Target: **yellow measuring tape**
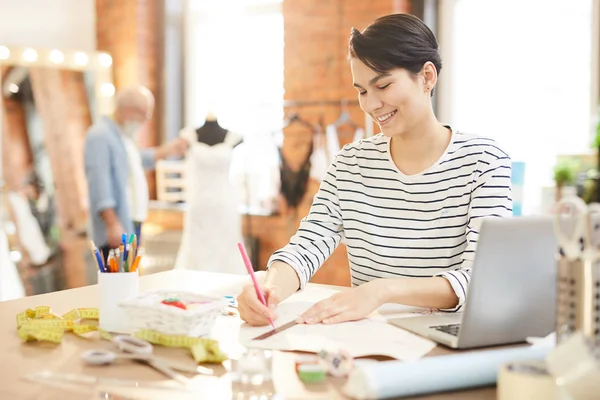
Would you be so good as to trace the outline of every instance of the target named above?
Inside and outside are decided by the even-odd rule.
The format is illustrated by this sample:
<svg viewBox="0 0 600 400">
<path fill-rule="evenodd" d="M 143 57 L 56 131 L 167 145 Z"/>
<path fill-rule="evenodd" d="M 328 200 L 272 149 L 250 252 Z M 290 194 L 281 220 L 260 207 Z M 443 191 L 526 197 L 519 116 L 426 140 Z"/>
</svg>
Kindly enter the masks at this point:
<svg viewBox="0 0 600 400">
<path fill-rule="evenodd" d="M 188 337 L 188 336 L 167 335 L 151 330 L 140 330 L 133 335 L 151 343 L 163 346 L 170 347 L 189 348 L 196 363 L 220 363 L 228 359 L 228 355 L 220 349 L 218 341 L 213 339 Z"/>
<path fill-rule="evenodd" d="M 95 308 L 77 308 L 61 316 L 52 313 L 49 306 L 39 306 L 34 309 L 28 309 L 24 312 L 17 314 L 18 335 L 24 342 L 33 341 L 44 341 L 56 343 L 61 343 L 64 333 L 70 331 L 80 336 L 98 330 L 102 339 L 112 340 L 111 334 L 103 330 L 99 329 L 97 325 L 81 323 L 85 320 L 99 320 L 99 311 Z M 220 363 L 228 359 L 228 355 L 220 349 L 218 341 L 213 339 L 168 335 L 150 330 L 140 330 L 133 335 L 154 344 L 169 347 L 189 348 L 196 363 Z"/>
<path fill-rule="evenodd" d="M 56 343 L 61 343 L 65 331 L 71 331 L 77 335 L 81 335 L 95 331 L 100 331 L 101 337 L 110 339 L 110 334 L 104 331 L 98 329 L 97 325 L 80 323 L 84 320 L 98 320 L 98 309 L 92 308 L 80 308 L 72 310 L 61 316 L 52 313 L 50 307 L 46 306 L 39 306 L 34 309 L 28 309 L 24 312 L 17 314 L 17 318 L 18 336 L 24 341 L 46 341 Z"/>
</svg>

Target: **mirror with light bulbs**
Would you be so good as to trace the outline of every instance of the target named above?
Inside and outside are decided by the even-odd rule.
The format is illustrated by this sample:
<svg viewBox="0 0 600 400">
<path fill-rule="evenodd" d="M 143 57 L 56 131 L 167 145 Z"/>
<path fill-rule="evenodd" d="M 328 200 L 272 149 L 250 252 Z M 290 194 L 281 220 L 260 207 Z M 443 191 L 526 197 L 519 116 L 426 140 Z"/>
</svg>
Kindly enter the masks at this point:
<svg viewBox="0 0 600 400">
<path fill-rule="evenodd" d="M 0 181 L 2 185 L 2 210 L 0 221 L 8 239 L 11 259 L 18 267 L 27 295 L 37 294 L 86 285 L 90 281 L 89 270 L 86 266 L 87 250 L 87 191 L 83 159 L 83 147 L 87 128 L 100 116 L 112 112 L 115 88 L 112 82 L 112 57 L 106 53 L 11 47 L 0 45 L 0 125 L 2 136 L 2 160 L 0 170 Z"/>
</svg>

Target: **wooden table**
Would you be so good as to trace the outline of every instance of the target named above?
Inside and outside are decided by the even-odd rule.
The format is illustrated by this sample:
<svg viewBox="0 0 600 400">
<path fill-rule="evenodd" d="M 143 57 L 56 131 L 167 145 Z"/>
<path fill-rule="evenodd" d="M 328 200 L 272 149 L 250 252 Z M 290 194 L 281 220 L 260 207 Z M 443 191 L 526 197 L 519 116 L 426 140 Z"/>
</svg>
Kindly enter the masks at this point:
<svg viewBox="0 0 600 400">
<path fill-rule="evenodd" d="M 165 379 L 162 375 L 147 366 L 130 362 L 124 362 L 109 366 L 86 366 L 80 359 L 81 352 L 88 349 L 99 348 L 111 349 L 112 345 L 108 341 L 84 339 L 67 332 L 60 345 L 37 342 L 23 344 L 16 334 L 16 314 L 30 308 L 43 305 L 52 307 L 53 312 L 61 315 L 75 308 L 98 306 L 98 289 L 95 285 L 85 287 L 36 296 L 0 303 L 0 324 L 2 331 L 0 338 L 0 399 L 29 399 L 33 400 L 99 398 L 97 394 L 91 396 L 91 388 L 86 392 L 77 392 L 35 383 L 21 379 L 24 374 L 47 369 L 54 371 L 80 373 L 104 377 L 118 377 L 143 381 Z M 256 389 L 266 393 L 275 392 L 286 399 L 346 399 L 339 390 L 344 383 L 343 379 L 328 378 L 327 383 L 306 385 L 299 380 L 294 370 L 294 352 L 273 352 L 273 384 Z M 247 281 L 249 277 L 192 271 L 175 270 L 140 277 L 140 290 L 165 289 L 193 290 L 204 293 L 231 294 Z M 201 399 L 250 399 L 248 395 L 237 394 L 238 387 L 232 384 L 226 368 L 231 365 L 227 363 L 215 369 L 217 377 L 196 377 L 203 388 Z M 439 400 L 443 399 L 486 400 L 496 399 L 495 387 L 417 397 L 413 399 Z M 227 328 L 216 333 L 224 350 L 239 351 L 238 331 L 231 328 L 231 319 Z M 155 351 L 158 356 L 166 356 L 181 363 L 194 364 L 187 349 L 169 349 L 157 347 Z M 140 389 L 134 392 L 129 389 L 111 389 L 110 393 L 126 394 L 129 398 L 164 398 L 175 399 L 178 397 L 159 390 L 162 394 L 158 397 L 155 390 L 143 394 Z M 446 354 L 451 351 L 439 346 L 429 354 L 434 355 Z M 116 395 L 102 397 L 106 399 L 126 399 Z M 241 320 L 233 325 L 239 327 Z"/>
</svg>

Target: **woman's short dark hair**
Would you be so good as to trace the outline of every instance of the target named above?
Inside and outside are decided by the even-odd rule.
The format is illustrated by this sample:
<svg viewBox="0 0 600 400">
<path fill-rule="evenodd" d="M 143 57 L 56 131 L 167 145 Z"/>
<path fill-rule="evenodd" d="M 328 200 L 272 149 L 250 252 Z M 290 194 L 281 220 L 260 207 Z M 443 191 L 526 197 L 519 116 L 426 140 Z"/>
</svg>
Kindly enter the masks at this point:
<svg viewBox="0 0 600 400">
<path fill-rule="evenodd" d="M 441 70 L 442 64 L 438 49 L 438 44 L 435 36 L 425 23 L 415 16 L 408 14 L 391 14 L 377 19 L 361 32 L 352 27 L 349 43 L 349 57 L 358 59 L 370 68 L 379 73 L 384 73 L 397 68 L 403 68 L 414 74 L 420 72 L 424 64 L 429 61 L 433 63 L 436 68 L 438 75 Z"/>
</svg>

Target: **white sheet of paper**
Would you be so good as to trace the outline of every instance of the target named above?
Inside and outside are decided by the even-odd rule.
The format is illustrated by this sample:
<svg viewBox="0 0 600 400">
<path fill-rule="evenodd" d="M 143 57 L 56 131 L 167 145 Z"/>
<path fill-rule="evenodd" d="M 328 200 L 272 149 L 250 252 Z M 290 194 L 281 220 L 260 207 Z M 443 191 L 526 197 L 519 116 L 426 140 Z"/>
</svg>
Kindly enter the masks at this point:
<svg viewBox="0 0 600 400">
<path fill-rule="evenodd" d="M 435 347 L 435 343 L 389 324 L 379 315 L 375 314 L 373 318 L 367 318 L 362 320 L 329 325 L 323 324 L 308 325 L 302 324 L 295 326 L 264 340 L 252 340 L 253 338 L 271 330 L 271 326 L 263 327 L 251 327 L 245 324 L 240 327 L 240 342 L 249 347 L 277 350 L 317 352 L 323 349 L 344 349 L 354 357 L 381 355 L 407 361 L 413 361 L 421 358 Z M 275 323 L 276 327 L 293 320 L 315 303 L 304 301 L 297 301 L 291 298 L 277 308 L 278 317 Z M 323 291 L 323 295 L 330 296 Z"/>
<path fill-rule="evenodd" d="M 416 360 L 422 357 L 435 347 L 435 343 L 386 323 L 388 319 L 431 314 L 432 310 L 393 304 L 386 304 L 363 320 L 331 325 L 320 324 L 314 325 L 298 325 L 262 341 L 255 341 L 251 339 L 271 330 L 271 326 L 259 327 L 252 327 L 244 323 L 234 326 L 230 326 L 225 329 L 239 329 L 239 340 L 242 347 L 227 349 L 235 353 L 239 352 L 245 347 L 255 347 L 276 350 L 317 352 L 323 349 L 334 349 L 343 348 L 354 357 L 381 355 L 407 361 Z M 300 292 L 296 293 L 280 304 L 277 310 L 278 317 L 275 322 L 276 327 L 295 319 L 318 301 L 331 297 L 339 290 L 318 286 L 310 286 Z M 241 277 L 223 286 L 210 291 L 214 295 L 237 295 L 245 284 L 250 282 L 249 277 Z M 264 272 L 256 274 L 259 281 L 264 280 Z"/>
</svg>

